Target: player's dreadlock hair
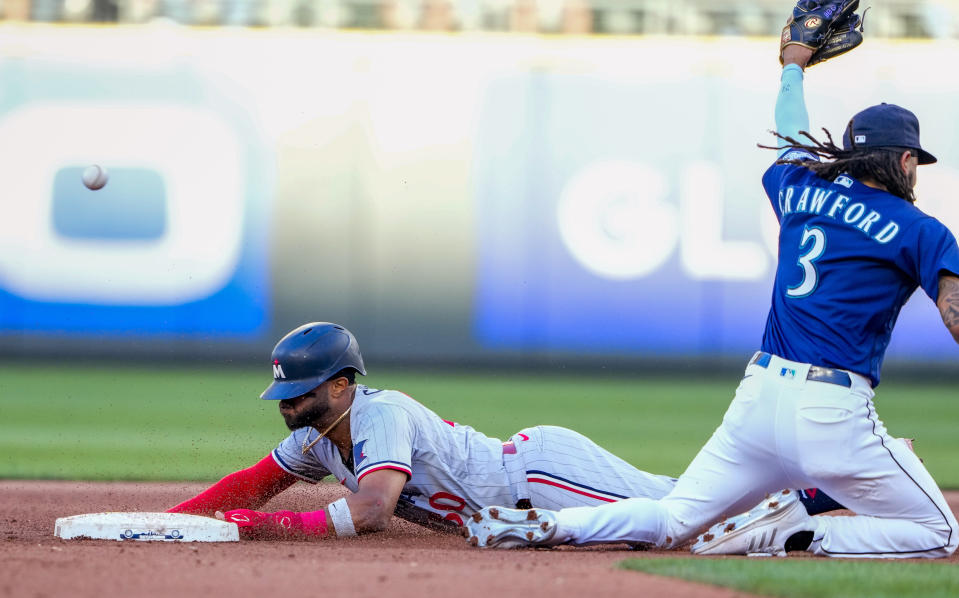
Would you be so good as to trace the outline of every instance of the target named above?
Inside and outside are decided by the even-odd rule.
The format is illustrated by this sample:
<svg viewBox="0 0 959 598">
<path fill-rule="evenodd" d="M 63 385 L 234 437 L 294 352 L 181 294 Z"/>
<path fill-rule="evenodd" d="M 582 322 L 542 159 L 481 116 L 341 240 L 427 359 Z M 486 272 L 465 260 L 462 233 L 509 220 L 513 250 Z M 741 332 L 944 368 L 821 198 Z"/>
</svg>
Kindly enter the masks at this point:
<svg viewBox="0 0 959 598">
<path fill-rule="evenodd" d="M 835 144 L 829 130 L 822 128 L 828 140 L 822 143 L 806 131 L 799 131 L 800 135 L 808 139 L 811 143 L 805 144 L 794 138 L 771 131 L 772 134 L 786 143 L 785 147 L 758 146 L 765 149 L 793 149 L 804 150 L 828 161 L 821 162 L 797 160 L 795 159 L 777 160 L 776 164 L 793 164 L 803 166 L 811 170 L 821 178 L 832 181 L 843 173 L 857 179 L 871 179 L 886 187 L 887 191 L 912 203 L 916 200 L 911 182 L 899 163 L 899 158 L 904 151 L 915 152 L 907 148 L 871 148 L 867 150 L 854 149 L 846 150 L 840 148 Z"/>
</svg>

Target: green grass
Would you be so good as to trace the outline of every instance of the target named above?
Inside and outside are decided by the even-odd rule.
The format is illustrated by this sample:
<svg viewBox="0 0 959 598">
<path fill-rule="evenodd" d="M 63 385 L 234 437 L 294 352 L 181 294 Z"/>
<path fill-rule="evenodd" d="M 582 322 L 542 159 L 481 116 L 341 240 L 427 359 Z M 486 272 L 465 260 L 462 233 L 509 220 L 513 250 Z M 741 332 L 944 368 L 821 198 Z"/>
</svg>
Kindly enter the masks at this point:
<svg viewBox="0 0 959 598">
<path fill-rule="evenodd" d="M 80 479 L 137 479 L 210 480 L 252 463 L 268 453 L 288 433 L 276 411 L 276 403 L 257 399 L 270 377 L 261 369 L 155 368 L 27 365 L 0 366 L 0 477 Z M 693 380 L 556 375 L 422 373 L 396 370 L 381 372 L 362 380 L 372 386 L 403 390 L 447 419 L 471 425 L 490 436 L 505 438 L 527 425 L 552 424 L 574 428 L 644 470 L 678 476 L 718 424 L 739 379 L 736 372 L 717 380 Z M 882 385 L 877 405 L 892 434 L 919 438 L 915 445 L 935 478 L 945 487 L 959 488 L 958 444 L 952 423 L 959 420 L 959 406 L 950 387 Z"/>
<path fill-rule="evenodd" d="M 902 598 L 908 596 L 920 596 L 924 598 L 953 598 L 959 594 L 959 568 L 946 563 L 903 562 L 899 561 L 867 561 L 832 559 L 732 559 L 670 558 L 666 559 L 631 559 L 620 564 L 623 568 L 658 575 L 727 587 L 759 595 L 787 598 Z"/>
</svg>

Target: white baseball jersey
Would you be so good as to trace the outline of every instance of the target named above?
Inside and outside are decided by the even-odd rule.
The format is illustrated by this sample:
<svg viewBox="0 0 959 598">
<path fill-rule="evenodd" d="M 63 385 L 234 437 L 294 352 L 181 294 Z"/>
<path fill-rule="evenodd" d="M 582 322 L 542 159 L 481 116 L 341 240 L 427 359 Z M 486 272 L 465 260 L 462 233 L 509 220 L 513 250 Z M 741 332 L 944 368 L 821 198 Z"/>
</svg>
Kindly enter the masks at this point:
<svg viewBox="0 0 959 598">
<path fill-rule="evenodd" d="M 353 448 L 353 469 L 344 462 L 336 446 L 325 437 L 304 454 L 302 449 L 318 434 L 312 427 L 295 430 L 271 454 L 282 469 L 309 482 L 317 482 L 331 474 L 354 493 L 363 477 L 376 470 L 393 469 L 409 475 L 400 502 L 434 513 L 437 517 L 462 525 L 464 518 L 488 505 L 514 504 L 526 498 L 535 506 L 556 509 L 571 506 L 594 505 L 635 496 L 659 498 L 670 492 L 675 480 L 642 472 L 575 432 L 561 428 L 544 426 L 523 430 L 506 443 L 486 436 L 468 426 L 447 421 L 405 394 L 392 390 L 376 390 L 357 384 L 350 420 Z"/>
</svg>

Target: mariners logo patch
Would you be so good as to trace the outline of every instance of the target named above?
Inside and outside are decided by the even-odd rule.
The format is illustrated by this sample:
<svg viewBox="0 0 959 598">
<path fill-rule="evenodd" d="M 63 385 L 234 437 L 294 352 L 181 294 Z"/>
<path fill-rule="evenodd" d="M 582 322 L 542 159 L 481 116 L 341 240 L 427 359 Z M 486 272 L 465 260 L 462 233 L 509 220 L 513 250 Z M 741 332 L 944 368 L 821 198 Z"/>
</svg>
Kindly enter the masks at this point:
<svg viewBox="0 0 959 598">
<path fill-rule="evenodd" d="M 818 27 L 822 24 L 822 20 L 819 16 L 814 16 L 807 19 L 804 23 L 804 27 L 808 29 L 814 29 Z"/>
</svg>

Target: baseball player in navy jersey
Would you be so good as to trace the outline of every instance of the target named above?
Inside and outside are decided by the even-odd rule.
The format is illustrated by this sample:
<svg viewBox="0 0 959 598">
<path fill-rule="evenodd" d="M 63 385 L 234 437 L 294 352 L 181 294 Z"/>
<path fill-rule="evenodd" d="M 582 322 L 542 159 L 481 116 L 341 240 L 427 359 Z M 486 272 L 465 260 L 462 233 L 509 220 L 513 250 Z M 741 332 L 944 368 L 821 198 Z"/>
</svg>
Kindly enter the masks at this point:
<svg viewBox="0 0 959 598">
<path fill-rule="evenodd" d="M 693 545 L 697 554 L 759 554 L 783 556 L 795 549 L 826 556 L 887 558 L 944 557 L 953 553 L 959 542 L 959 526 L 936 483 L 906 443 L 889 435 L 872 402 L 886 348 L 901 307 L 918 287 L 937 304 L 947 330 L 959 343 L 959 248 L 951 231 L 913 205 L 917 166 L 937 161 L 920 145 L 918 120 L 912 112 L 889 103 L 872 106 L 851 117 L 840 148 L 831 141 L 817 142 L 810 135 L 803 93 L 804 69 L 814 51 L 784 36 L 781 54 L 784 66 L 776 108 L 779 158 L 761 180 L 780 224 L 779 256 L 772 301 L 760 350 L 751 358 L 723 421 L 665 498 L 635 498 L 594 508 L 520 511 L 494 507 L 481 510 L 467 523 L 473 545 L 498 547 L 615 542 L 641 542 L 668 548 L 680 545 L 727 513 L 738 513 L 779 488 L 818 487 L 857 514 L 850 517 L 810 517 L 791 491 L 778 492 L 743 514 L 715 525 Z M 801 10 L 818 3 L 800 3 Z"/>
</svg>

